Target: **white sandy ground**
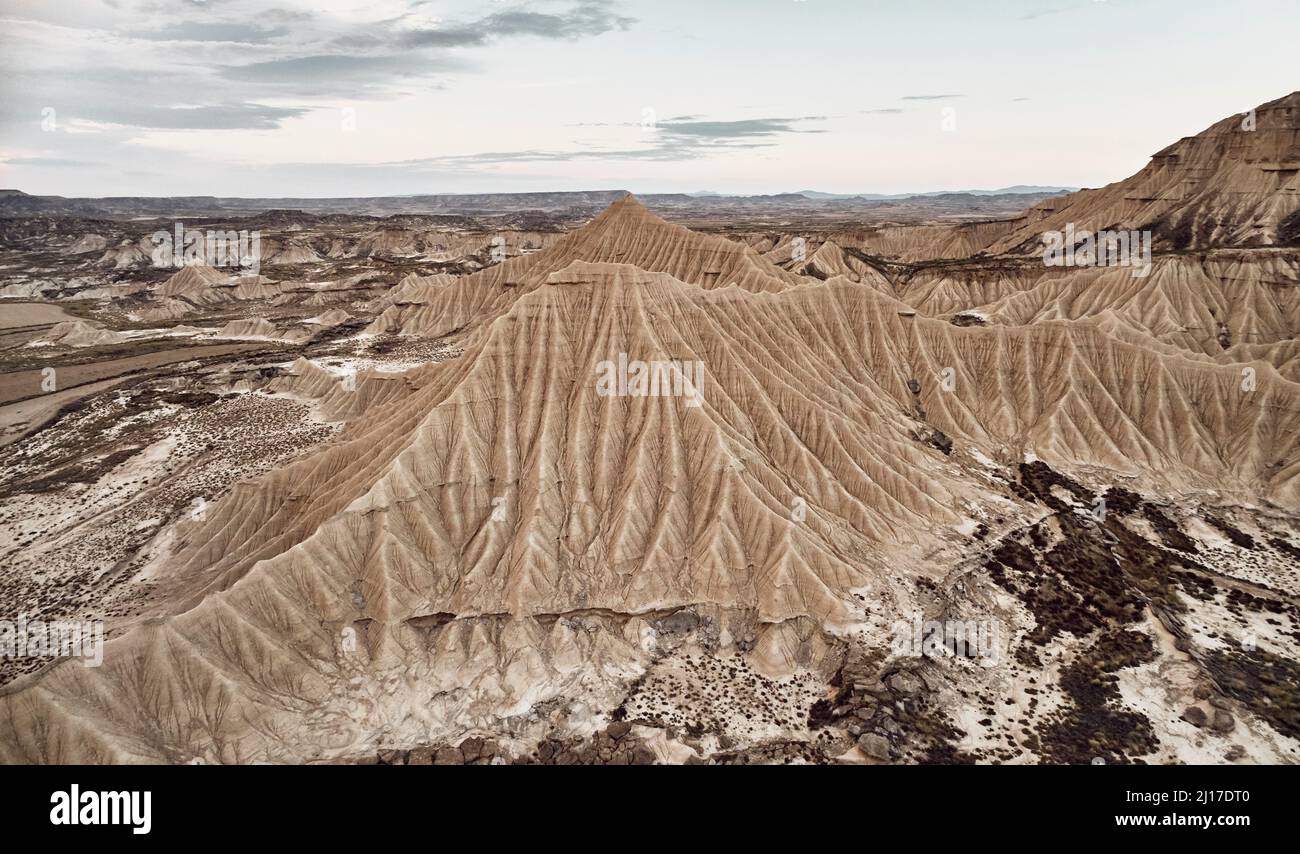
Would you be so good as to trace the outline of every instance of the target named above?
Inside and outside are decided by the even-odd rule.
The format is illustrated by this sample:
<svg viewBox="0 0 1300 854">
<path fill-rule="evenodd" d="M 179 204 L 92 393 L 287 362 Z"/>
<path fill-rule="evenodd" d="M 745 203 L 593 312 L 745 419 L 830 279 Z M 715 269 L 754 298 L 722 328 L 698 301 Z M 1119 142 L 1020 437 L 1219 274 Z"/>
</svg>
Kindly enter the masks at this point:
<svg viewBox="0 0 1300 854">
<path fill-rule="evenodd" d="M 202 507 L 197 500 L 212 504 L 237 480 L 263 472 L 335 433 L 339 425 L 323 424 L 310 417 L 307 405 L 255 392 L 220 402 L 230 412 L 262 411 L 268 414 L 259 420 L 166 404 L 114 419 L 114 426 L 89 438 L 89 461 L 152 434 L 150 425 L 166 422 L 165 433 L 91 483 L 75 483 L 35 494 L 17 493 L 0 502 L 0 543 L 13 544 L 35 540 L 4 559 L 8 569 L 58 586 L 68 578 L 87 572 L 96 578 L 127 566 L 129 584 L 110 598 L 127 607 L 145 591 L 174 536 L 173 522 Z M 15 466 L 57 443 L 71 441 L 63 423 L 22 446 L 23 457 L 8 460 Z M 122 392 L 97 399 L 83 415 L 90 416 L 106 407 L 121 407 Z M 150 531 L 157 531 L 142 553 L 133 557 L 128 543 L 137 542 Z M 247 436 L 237 437 L 243 419 L 250 424 Z M 100 603 L 95 618 L 105 618 L 106 603 Z M 275 418 L 280 428 L 264 429 Z M 90 603 L 68 602 L 69 608 Z"/>
<path fill-rule="evenodd" d="M 1162 750 L 1154 757 L 1154 761 L 1196 764 L 1222 764 L 1231 747 L 1238 745 L 1245 749 L 1245 756 L 1238 762 L 1267 764 L 1300 759 L 1300 742 L 1277 733 L 1257 720 L 1238 704 L 1233 704 L 1232 714 L 1237 725 L 1232 733 L 1220 735 L 1209 728 L 1199 728 L 1181 719 L 1181 710 L 1196 704 L 1212 716 L 1215 708 L 1206 703 L 1198 703 L 1193 693 L 1198 676 L 1197 668 L 1188 656 L 1175 648 L 1174 639 L 1156 620 L 1150 619 L 1147 626 L 1160 654 L 1156 661 L 1118 671 L 1121 694 L 1127 706 L 1145 714 L 1162 745 Z"/>
<path fill-rule="evenodd" d="M 28 435 L 58 411 L 61 406 L 70 401 L 94 394 L 126 381 L 127 377 L 119 377 L 59 391 L 0 406 L 0 448 L 10 444 Z"/>
</svg>

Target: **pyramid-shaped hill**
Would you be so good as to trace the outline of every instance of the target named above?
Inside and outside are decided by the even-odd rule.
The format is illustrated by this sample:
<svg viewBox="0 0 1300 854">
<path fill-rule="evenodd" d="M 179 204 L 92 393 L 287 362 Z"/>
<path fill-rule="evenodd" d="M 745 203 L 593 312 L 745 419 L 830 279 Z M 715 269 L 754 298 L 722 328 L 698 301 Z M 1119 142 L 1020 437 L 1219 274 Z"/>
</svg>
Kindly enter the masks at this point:
<svg viewBox="0 0 1300 854">
<path fill-rule="evenodd" d="M 434 337 L 482 323 L 504 312 L 516 299 L 544 283 L 547 276 L 574 261 L 627 264 L 647 271 L 667 273 L 676 279 L 705 288 L 734 287 L 753 292 L 776 291 L 806 283 L 806 279 L 776 267 L 746 245 L 717 236 L 700 234 L 652 214 L 631 194 L 614 203 L 592 221 L 538 252 L 506 261 L 423 294 L 421 305 L 394 305 L 382 313 L 370 327 L 371 332 L 396 332 Z"/>
<path fill-rule="evenodd" d="M 1098 189 L 1089 189 L 1050 199 L 1028 209 L 1019 226 L 986 247 L 987 254 L 1043 250 L 1040 235 L 1045 231 L 1063 231 L 1070 222 L 1078 232 L 1106 229 L 1152 230 L 1157 251 L 1233 247 L 1300 245 L 1300 92 L 1294 92 L 1247 113 L 1228 116 L 1195 136 L 1183 138 L 1152 156 L 1150 163 L 1134 176 Z"/>
<path fill-rule="evenodd" d="M 202 299 L 215 285 L 227 283 L 231 278 L 229 271 L 201 264 L 183 266 L 159 286 L 158 292 L 161 297 L 185 297 Z"/>
<path fill-rule="evenodd" d="M 1012 512 L 1018 495 L 983 469 L 976 454 L 1017 463 L 1030 452 L 1056 466 L 1118 470 L 1165 495 L 1212 488 L 1300 506 L 1300 391 L 1261 366 L 1257 386 L 1243 394 L 1238 370 L 1155 353 L 1078 324 L 962 328 L 902 311 L 902 303 L 846 279 L 756 292 L 737 287 L 708 288 L 628 264 L 571 260 L 549 271 L 483 326 L 460 357 L 409 376 L 410 393 L 369 410 L 324 450 L 235 490 L 178 533 L 184 546 L 158 579 L 193 606 L 179 615 L 141 625 L 107 645 L 102 668 L 60 664 L 0 695 L 0 759 L 7 761 L 276 761 L 358 754 L 379 736 L 426 741 L 505 723 L 558 696 L 606 709 L 647 666 L 649 620 L 685 605 L 752 641 L 764 661 L 814 661 L 821 630 L 844 632 L 916 605 L 916 576 L 946 573 L 931 557 L 971 515 Z M 685 367 L 692 383 L 651 392 L 632 363 Z"/>
</svg>

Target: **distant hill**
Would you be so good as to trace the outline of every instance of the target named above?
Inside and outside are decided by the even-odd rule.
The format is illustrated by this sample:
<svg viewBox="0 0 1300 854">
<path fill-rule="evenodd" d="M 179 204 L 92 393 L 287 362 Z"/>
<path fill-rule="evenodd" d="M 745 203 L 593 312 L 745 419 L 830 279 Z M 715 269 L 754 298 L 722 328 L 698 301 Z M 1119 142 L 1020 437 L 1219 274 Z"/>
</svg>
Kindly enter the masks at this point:
<svg viewBox="0 0 1300 854">
<path fill-rule="evenodd" d="M 1157 250 L 1300 245 L 1300 94 L 1299 90 L 1244 113 L 1230 115 L 1196 135 L 1182 138 L 1153 155 L 1148 165 L 1134 175 L 1098 189 L 1088 189 L 1043 201 L 1024 213 L 1022 225 L 988 248 L 988 252 L 1040 251 L 1042 232 L 1063 230 L 1070 223 L 1079 232 L 1099 229 L 1152 231 Z"/>
<path fill-rule="evenodd" d="M 962 195 L 989 196 L 1023 194 L 1051 194 L 1077 191 L 1077 187 L 1027 185 L 1016 185 L 1008 187 L 990 190 L 969 190 L 935 191 L 919 193 L 882 194 L 874 193 L 860 193 L 852 194 L 830 193 L 808 190 L 799 191 L 799 194 L 811 199 L 820 200 L 843 200 L 852 199 L 877 200 L 889 200 L 925 197 L 943 195 Z"/>
<path fill-rule="evenodd" d="M 31 195 L 18 190 L 0 190 L 0 218 L 44 216 L 114 219 L 142 217 L 216 217 L 245 216 L 285 210 L 320 215 L 341 214 L 382 216 L 405 215 L 456 215 L 503 214 L 527 211 L 575 213 L 588 212 L 592 215 L 628 194 L 627 190 L 609 190 L 514 193 L 405 195 L 401 196 L 319 198 L 250 198 L 203 196 L 83 198 Z M 689 209 L 698 211 L 773 208 L 847 210 L 889 202 L 1009 198 L 1011 214 L 1065 189 L 1020 187 L 998 191 L 966 191 L 957 193 L 887 194 L 834 194 L 809 191 L 761 195 L 729 195 L 710 192 L 641 194 L 640 198 L 653 210 Z"/>
</svg>

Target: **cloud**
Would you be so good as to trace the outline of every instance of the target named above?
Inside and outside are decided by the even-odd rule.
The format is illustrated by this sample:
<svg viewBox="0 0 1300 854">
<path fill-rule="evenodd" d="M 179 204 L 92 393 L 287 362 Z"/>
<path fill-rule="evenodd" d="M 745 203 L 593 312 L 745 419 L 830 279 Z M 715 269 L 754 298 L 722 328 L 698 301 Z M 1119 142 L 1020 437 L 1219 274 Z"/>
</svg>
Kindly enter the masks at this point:
<svg viewBox="0 0 1300 854">
<path fill-rule="evenodd" d="M 285 119 L 302 115 L 309 111 L 305 108 L 275 107 L 252 103 L 232 103 L 190 107 L 168 107 L 136 104 L 107 106 L 84 105 L 79 110 L 79 116 L 92 120 L 149 129 L 182 130 L 273 129 Z"/>
<path fill-rule="evenodd" d="M 1020 20 L 1033 20 L 1041 18 L 1070 12 L 1096 5 L 1100 5 L 1096 0 L 1092 3 L 1084 4 L 1077 4 L 1061 7 L 1052 7 L 1026 13 L 1020 16 Z"/>
<path fill-rule="evenodd" d="M 309 113 L 307 107 L 275 106 L 249 101 L 221 101 L 205 104 L 194 104 L 193 92 L 214 90 L 212 86 L 203 86 L 188 75 L 167 76 L 123 69 L 86 81 L 81 85 L 65 85 L 62 76 L 17 74 L 12 79 L 15 96 L 0 104 L 0 127 L 10 131 L 31 126 L 43 117 L 46 109 L 53 109 L 58 129 L 74 133 L 99 133 L 137 129 L 210 131 L 215 130 L 268 130 L 277 128 L 282 121 Z"/>
<path fill-rule="evenodd" d="M 307 0 L 293 0 L 271 10 L 257 9 L 249 0 L 191 3 L 186 0 L 120 0 L 121 9 L 105 16 L 103 3 L 84 0 L 86 13 L 79 17 L 40 3 L 26 4 L 0 33 L 0 69 L 13 96 L 0 103 L 0 125 L 14 151 L 45 156 L 9 160 L 14 167 L 76 167 L 106 160 L 106 172 L 128 177 L 181 173 L 194 174 L 261 150 L 259 136 L 198 133 L 218 131 L 272 131 L 321 109 L 337 109 L 336 100 L 402 98 L 417 90 L 448 87 L 454 74 L 474 72 L 503 54 L 487 48 L 511 40 L 575 41 L 628 30 L 639 23 L 611 0 L 541 0 L 499 3 L 439 19 L 434 4 L 371 0 L 340 0 L 308 7 Z M 613 131 L 596 141 L 559 139 L 520 150 L 492 150 L 392 162 L 430 149 L 398 146 L 345 163 L 296 162 L 304 156 L 284 150 L 275 166 L 315 176 L 330 168 L 352 176 L 394 174 L 401 169 L 458 179 L 461 172 L 483 174 L 511 164 L 585 162 L 684 162 L 775 146 L 794 135 L 823 134 L 826 116 L 719 117 L 697 113 L 676 114 L 641 130 L 637 122 L 603 124 Z M 57 134 L 38 130 L 46 107 L 57 110 Z M 273 168 L 267 162 L 239 168 Z M 301 123 L 287 133 L 304 133 Z"/>
<path fill-rule="evenodd" d="M 875 109 L 864 110 L 858 111 L 862 114 L 900 114 L 905 111 L 901 108 L 879 108 Z"/>
<path fill-rule="evenodd" d="M 264 11 L 242 0 L 196 3 L 185 0 L 122 0 L 115 12 L 102 4 L 78 3 L 79 16 L 68 7 L 10 0 L 14 4 L 0 36 L 0 72 L 10 79 L 15 99 L 26 103 L 0 107 L 0 112 L 27 117 L 33 105 L 56 105 L 61 117 L 81 118 L 149 129 L 270 129 L 330 97 L 390 98 L 410 92 L 413 86 L 441 88 L 450 74 L 473 72 L 481 66 L 464 52 L 514 37 L 573 41 L 631 27 L 637 22 L 608 0 L 557 0 L 543 11 L 512 3 L 487 14 L 444 23 L 430 16 L 424 3 L 398 5 L 388 0 L 316 5 L 311 11 L 279 8 Z M 261 107 L 260 103 L 298 99 L 303 106 Z M 230 83 L 239 83 L 238 104 L 231 105 Z"/>
<path fill-rule="evenodd" d="M 317 93 L 325 86 L 334 94 L 377 93 L 378 88 L 407 86 L 414 78 L 425 78 L 446 72 L 474 70 L 475 66 L 463 57 L 441 52 L 485 46 L 502 38 L 531 37 L 570 41 L 630 28 L 637 20 L 616 13 L 610 0 L 580 0 L 567 9 L 553 14 L 512 7 L 475 20 L 452 23 L 431 22 L 412 13 L 333 35 L 312 54 L 285 56 L 223 68 L 219 73 L 224 79 L 269 85 L 306 94 Z"/>
<path fill-rule="evenodd" d="M 760 148 L 775 145 L 779 136 L 787 134 L 825 134 L 824 129 L 797 127 L 802 123 L 824 121 L 827 117 L 817 116 L 728 120 L 712 120 L 697 116 L 678 116 L 644 128 L 648 144 L 638 148 L 604 148 L 588 146 L 570 149 L 534 149 L 498 152 L 489 152 L 379 164 L 375 166 L 447 170 L 476 166 L 537 162 L 608 161 L 682 161 L 698 159 L 722 152 Z M 581 127 L 639 127 L 632 123 L 581 123 Z"/>
<path fill-rule="evenodd" d="M 469 63 L 450 57 L 431 58 L 413 55 L 372 56 L 356 55 L 320 54 L 251 63 L 224 68 L 219 73 L 222 78 L 234 82 L 265 85 L 309 95 L 334 94 L 359 94 L 369 89 L 399 80 L 404 82 L 442 72 L 470 68 Z"/>
<path fill-rule="evenodd" d="M 22 157 L 9 157 L 0 162 L 9 166 L 22 166 L 68 168 L 80 168 L 102 166 L 100 162 L 57 157 L 26 156 Z"/>
<path fill-rule="evenodd" d="M 129 37 L 152 41 L 213 42 L 231 42 L 252 44 L 268 42 L 286 35 L 290 32 L 286 27 L 266 28 L 260 25 L 236 22 L 210 22 L 190 21 L 172 23 L 157 30 L 134 30 L 127 33 Z"/>
<path fill-rule="evenodd" d="M 658 123 L 656 127 L 669 136 L 697 139 L 722 140 L 747 139 L 758 137 L 768 137 L 783 133 L 821 133 L 821 130 L 803 130 L 794 128 L 794 124 L 799 122 L 824 120 L 825 117 L 812 116 L 797 118 L 767 118 L 726 121 L 711 121 L 690 117 L 692 119 L 669 119 Z"/>
<path fill-rule="evenodd" d="M 350 37 L 345 43 L 356 45 L 366 44 L 375 49 L 385 45 L 422 48 L 446 48 L 481 46 L 497 39 L 517 37 L 531 37 L 570 41 L 628 29 L 638 21 L 633 18 L 617 14 L 608 0 L 582 0 L 568 10 L 560 13 L 547 13 L 515 8 L 493 13 L 474 21 L 450 25 L 404 27 L 408 18 L 399 19 L 386 28 L 360 37 Z"/>
<path fill-rule="evenodd" d="M 406 32 L 397 37 L 397 43 L 403 47 L 426 48 L 449 48 L 479 46 L 484 45 L 489 41 L 489 32 L 468 28 L 425 28 Z M 384 35 L 374 35 L 365 37 L 371 47 L 382 47 L 390 40 Z M 351 44 L 360 44 L 355 39 Z"/>
<path fill-rule="evenodd" d="M 612 11 L 610 3 L 603 0 L 583 0 L 570 11 L 562 14 L 549 14 L 518 10 L 508 10 L 487 16 L 480 23 L 485 30 L 495 36 L 519 36 L 523 35 L 559 39 L 573 39 L 600 35 L 611 31 L 626 30 L 636 23 L 636 19 L 620 15 Z"/>
<path fill-rule="evenodd" d="M 673 160 L 681 158 L 659 146 L 639 149 L 613 149 L 587 148 L 568 150 L 526 150 L 503 152 L 483 152 L 475 154 L 423 159 L 376 165 L 428 168 L 451 169 L 468 165 L 489 165 L 513 163 L 564 162 L 587 160 Z"/>
<path fill-rule="evenodd" d="M 929 101 L 954 99 L 965 97 L 961 94 L 928 94 L 924 95 L 907 95 L 901 98 L 905 101 Z"/>
</svg>

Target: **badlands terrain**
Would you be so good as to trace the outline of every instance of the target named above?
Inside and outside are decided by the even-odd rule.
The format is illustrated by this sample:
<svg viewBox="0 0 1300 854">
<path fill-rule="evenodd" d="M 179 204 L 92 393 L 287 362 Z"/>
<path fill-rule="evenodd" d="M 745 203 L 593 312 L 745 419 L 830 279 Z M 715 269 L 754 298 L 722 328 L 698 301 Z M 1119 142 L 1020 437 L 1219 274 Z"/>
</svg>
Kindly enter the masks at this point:
<svg viewBox="0 0 1300 854">
<path fill-rule="evenodd" d="M 0 761 L 46 763 L 1295 763 L 1300 749 L 1300 92 L 1171 144 L 1137 174 L 1096 190 L 896 198 L 647 196 L 615 192 L 353 200 L 79 199 L 0 194 L 0 615 L 106 622 L 103 665 L 36 658 L 0 658 Z M 151 235 L 181 221 L 185 230 L 259 233 L 257 268 L 157 265 Z M 1044 265 L 1044 232 L 1130 229 L 1151 236 L 1149 266 Z M 638 383 L 635 361 L 666 382 Z"/>
</svg>

